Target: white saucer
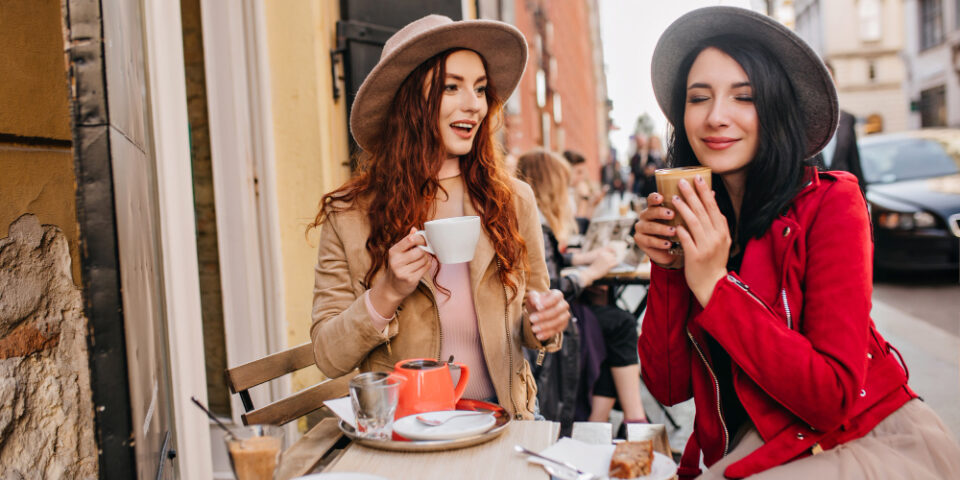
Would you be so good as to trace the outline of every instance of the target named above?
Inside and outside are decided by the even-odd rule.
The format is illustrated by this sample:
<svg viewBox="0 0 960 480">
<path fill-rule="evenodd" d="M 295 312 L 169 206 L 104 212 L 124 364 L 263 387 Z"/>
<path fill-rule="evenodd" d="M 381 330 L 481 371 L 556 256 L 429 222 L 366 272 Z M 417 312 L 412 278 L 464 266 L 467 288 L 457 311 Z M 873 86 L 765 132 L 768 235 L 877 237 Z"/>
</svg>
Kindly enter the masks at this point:
<svg viewBox="0 0 960 480">
<path fill-rule="evenodd" d="M 495 425 L 496 419 L 492 413 L 488 414 L 466 415 L 453 418 L 439 426 L 428 426 L 418 421 L 415 415 L 406 416 L 395 421 L 393 425 L 393 432 L 412 440 L 448 440 L 461 438 L 479 434 L 488 430 Z M 444 420 L 454 415 L 460 415 L 471 411 L 439 411 L 423 413 L 419 415 L 430 420 Z"/>
<path fill-rule="evenodd" d="M 307 476 L 297 477 L 291 480 L 390 480 L 382 476 L 364 473 L 342 472 L 332 472 L 328 473 L 320 473 L 305 475 Z"/>
</svg>

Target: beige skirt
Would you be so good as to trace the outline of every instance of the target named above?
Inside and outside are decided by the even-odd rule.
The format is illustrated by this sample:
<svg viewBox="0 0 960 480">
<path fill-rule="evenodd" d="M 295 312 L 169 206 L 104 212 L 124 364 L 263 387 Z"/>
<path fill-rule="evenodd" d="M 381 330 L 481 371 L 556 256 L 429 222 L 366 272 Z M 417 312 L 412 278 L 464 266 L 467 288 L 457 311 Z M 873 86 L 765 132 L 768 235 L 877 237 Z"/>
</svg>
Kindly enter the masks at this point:
<svg viewBox="0 0 960 480">
<path fill-rule="evenodd" d="M 877 480 L 882 479 L 898 480 L 913 479 L 960 479 L 960 444 L 935 413 L 918 398 L 908 402 L 881 422 L 863 437 L 837 446 L 820 454 L 807 457 L 784 464 L 749 477 L 754 480 L 816 479 L 820 480 L 847 479 Z M 723 472 L 725 468 L 761 446 L 763 442 L 753 426 L 743 432 L 740 441 L 730 453 L 702 474 L 699 479 L 723 479 Z"/>
</svg>

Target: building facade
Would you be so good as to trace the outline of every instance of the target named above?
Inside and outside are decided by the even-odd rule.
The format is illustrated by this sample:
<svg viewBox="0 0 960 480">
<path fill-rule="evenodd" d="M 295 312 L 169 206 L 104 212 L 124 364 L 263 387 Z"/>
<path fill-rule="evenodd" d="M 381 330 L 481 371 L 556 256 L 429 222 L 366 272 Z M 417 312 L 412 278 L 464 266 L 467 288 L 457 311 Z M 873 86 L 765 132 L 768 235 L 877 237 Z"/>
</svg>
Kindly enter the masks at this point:
<svg viewBox="0 0 960 480">
<path fill-rule="evenodd" d="M 892 132 L 909 128 L 909 101 L 907 95 L 907 68 L 902 55 L 905 45 L 904 2 L 900 0 L 797 0 L 794 4 L 795 30 L 803 38 L 832 66 L 841 108 L 857 117 L 859 133 Z"/>
<path fill-rule="evenodd" d="M 907 90 L 912 107 L 909 122 L 911 128 L 946 126 L 960 127 L 960 0 L 906 0 L 904 17 L 906 40 L 904 58 L 910 73 L 907 84 Z"/>
<path fill-rule="evenodd" d="M 525 74 L 506 109 L 506 128 L 504 142 L 509 154 L 516 157 L 532 148 L 541 147 L 557 152 L 569 149 L 582 153 L 587 159 L 589 172 L 598 176 L 599 167 L 609 155 L 608 118 L 609 110 L 599 28 L 597 0 L 554 1 L 538 0 L 500 0 L 501 19 L 518 27 L 525 35 L 530 51 Z M 480 16 L 498 9 L 485 9 L 485 2 L 480 2 Z"/>
</svg>

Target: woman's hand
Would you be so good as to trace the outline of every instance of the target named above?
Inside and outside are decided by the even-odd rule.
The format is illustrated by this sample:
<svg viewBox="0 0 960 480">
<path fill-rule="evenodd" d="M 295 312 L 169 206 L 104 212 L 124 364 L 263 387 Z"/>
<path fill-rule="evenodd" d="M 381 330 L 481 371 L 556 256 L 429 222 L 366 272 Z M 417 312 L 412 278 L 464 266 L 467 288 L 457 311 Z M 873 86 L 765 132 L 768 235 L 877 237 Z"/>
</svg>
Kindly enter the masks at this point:
<svg viewBox="0 0 960 480">
<path fill-rule="evenodd" d="M 593 284 L 596 280 L 606 275 L 611 269 L 620 263 L 615 252 L 612 247 L 607 246 L 591 251 L 593 253 L 590 265 L 579 273 L 581 281 L 582 287 L 588 287 Z"/>
<path fill-rule="evenodd" d="M 684 252 L 685 277 L 688 285 L 701 305 L 705 307 L 711 296 L 716 283 L 726 275 L 731 239 L 727 222 L 716 203 L 713 192 L 698 174 L 695 181 L 695 186 L 691 186 L 686 180 L 680 180 L 678 187 L 683 198 L 673 197 L 673 204 L 686 223 L 686 227 L 678 226 L 678 236 Z"/>
<path fill-rule="evenodd" d="M 433 256 L 418 247 L 418 245 L 426 245 L 426 241 L 422 236 L 417 234 L 415 228 L 411 228 L 410 233 L 394 245 L 388 251 L 388 260 L 384 275 L 379 277 L 370 292 L 370 300 L 377 312 L 386 317 L 390 317 L 403 300 L 414 291 L 423 275 L 427 273 L 434 261 Z"/>
<path fill-rule="evenodd" d="M 616 252 L 612 246 L 604 246 L 599 248 L 585 252 L 581 251 L 574 251 L 571 263 L 576 266 L 589 265 L 595 262 L 598 258 L 600 256 L 605 254 L 605 252 L 615 256 Z"/>
<path fill-rule="evenodd" d="M 669 238 L 676 234 L 676 229 L 661 222 L 674 218 L 675 212 L 663 206 L 663 196 L 658 193 L 651 193 L 647 200 L 647 207 L 640 212 L 635 228 L 634 240 L 637 246 L 647 254 L 653 263 L 666 268 L 680 268 L 683 264 L 683 257 L 669 253 L 671 243 Z"/>
<path fill-rule="evenodd" d="M 565 329 L 570 319 L 569 306 L 563 297 L 563 293 L 556 289 L 546 292 L 528 291 L 525 299 L 526 307 L 535 337 L 542 342 L 548 340 Z"/>
</svg>

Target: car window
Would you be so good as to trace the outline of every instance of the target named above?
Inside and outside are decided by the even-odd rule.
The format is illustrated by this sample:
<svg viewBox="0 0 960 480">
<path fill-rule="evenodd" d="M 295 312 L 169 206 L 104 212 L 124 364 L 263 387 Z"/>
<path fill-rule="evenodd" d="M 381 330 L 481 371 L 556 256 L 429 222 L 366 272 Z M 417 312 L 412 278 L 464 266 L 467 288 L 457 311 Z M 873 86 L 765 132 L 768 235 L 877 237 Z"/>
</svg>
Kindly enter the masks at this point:
<svg viewBox="0 0 960 480">
<path fill-rule="evenodd" d="M 861 164 L 866 183 L 890 183 L 900 181 L 949 175 L 959 172 L 960 158 L 954 158 L 947 152 L 942 144 L 933 140 L 910 138 L 903 138 L 894 140 L 860 145 Z"/>
</svg>

